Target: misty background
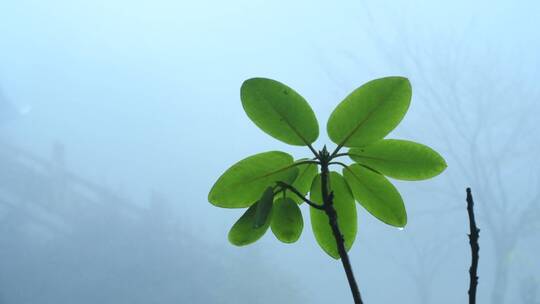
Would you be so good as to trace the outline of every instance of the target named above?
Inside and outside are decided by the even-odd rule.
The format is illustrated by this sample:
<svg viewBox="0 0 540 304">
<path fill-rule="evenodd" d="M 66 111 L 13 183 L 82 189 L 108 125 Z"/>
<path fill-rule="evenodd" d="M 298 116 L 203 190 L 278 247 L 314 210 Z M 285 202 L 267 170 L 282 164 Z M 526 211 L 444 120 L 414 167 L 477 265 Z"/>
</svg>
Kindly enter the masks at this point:
<svg viewBox="0 0 540 304">
<path fill-rule="evenodd" d="M 227 231 L 244 211 L 216 208 L 207 201 L 207 193 L 220 174 L 238 160 L 263 151 L 283 150 L 299 158 L 310 155 L 306 148 L 288 146 L 262 133 L 243 113 L 238 90 L 245 79 L 258 76 L 272 78 L 288 84 L 307 99 L 317 115 L 322 133 L 315 146 L 332 145 L 324 132 L 329 114 L 350 91 L 371 79 L 394 75 L 409 77 L 413 87 L 412 105 L 401 124 L 388 137 L 419 141 L 442 153 L 449 168 L 435 179 L 419 182 L 394 182 L 405 200 L 409 221 L 403 232 L 379 222 L 359 207 L 358 237 L 349 255 L 365 303 L 467 303 L 470 259 L 465 189 L 472 186 L 480 235 L 478 303 L 540 303 L 540 263 L 536 255 L 540 247 L 540 200 L 539 129 L 540 5 L 537 1 L 243 1 L 111 1 L 21 0 L 0 2 L 0 304 L 47 303 L 353 303 L 341 262 L 329 258 L 318 246 L 311 231 L 306 205 L 302 206 L 305 224 L 301 239 L 293 245 L 282 244 L 268 231 L 258 243 L 238 249 L 227 242 Z"/>
</svg>

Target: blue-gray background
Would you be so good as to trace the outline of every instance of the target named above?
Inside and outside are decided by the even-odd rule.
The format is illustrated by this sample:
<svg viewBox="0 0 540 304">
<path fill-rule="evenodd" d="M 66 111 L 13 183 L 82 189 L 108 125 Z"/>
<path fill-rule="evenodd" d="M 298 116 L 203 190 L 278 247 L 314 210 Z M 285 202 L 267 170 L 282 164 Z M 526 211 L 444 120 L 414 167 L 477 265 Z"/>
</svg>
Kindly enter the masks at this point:
<svg viewBox="0 0 540 304">
<path fill-rule="evenodd" d="M 396 183 L 406 203 L 410 223 L 402 232 L 381 223 L 360 211 L 358 235 L 350 256 L 365 303 L 466 303 L 470 254 L 464 188 L 471 185 L 477 201 L 478 224 L 481 228 L 478 303 L 539 303 L 540 198 L 539 131 L 535 121 L 539 115 L 540 5 L 535 1 L 231 1 L 19 0 L 0 3 L 0 304 L 51 303 L 351 303 L 351 297 L 340 262 L 327 257 L 315 243 L 303 205 L 305 225 L 301 239 L 294 245 L 280 244 L 270 232 L 254 245 L 238 249 L 227 242 L 227 231 L 242 211 L 216 208 L 207 202 L 207 193 L 218 176 L 231 164 L 251 154 L 275 149 L 289 151 L 298 158 L 309 155 L 306 149 L 288 146 L 264 134 L 244 115 L 239 98 L 239 86 L 247 77 L 262 76 L 277 79 L 296 89 L 311 103 L 323 131 L 332 108 L 353 89 L 370 79 L 392 75 L 405 75 L 413 84 L 413 100 L 406 118 L 389 137 L 417 140 L 436 149 L 448 160 L 448 170 L 431 181 Z M 316 147 L 329 142 L 322 131 Z"/>
</svg>

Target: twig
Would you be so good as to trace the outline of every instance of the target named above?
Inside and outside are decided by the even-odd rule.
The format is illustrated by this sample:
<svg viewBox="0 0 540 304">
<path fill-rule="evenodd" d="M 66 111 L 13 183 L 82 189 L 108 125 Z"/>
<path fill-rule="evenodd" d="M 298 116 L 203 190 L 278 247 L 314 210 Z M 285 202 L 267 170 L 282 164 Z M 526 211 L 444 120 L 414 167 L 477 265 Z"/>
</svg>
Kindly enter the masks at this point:
<svg viewBox="0 0 540 304">
<path fill-rule="evenodd" d="M 284 182 L 280 181 L 279 180 L 276 184 L 282 188 L 283 189 L 287 189 L 295 194 L 301 199 L 309 205 L 315 209 L 324 210 L 323 206 L 317 204 L 311 201 L 302 195 L 297 189 L 290 185 Z"/>
<path fill-rule="evenodd" d="M 470 282 L 468 294 L 469 294 L 469 304 L 476 304 L 476 291 L 478 283 L 478 279 L 477 272 L 479 257 L 479 246 L 478 242 L 480 229 L 476 225 L 474 211 L 474 203 L 470 188 L 467 188 L 466 191 L 467 195 L 466 199 L 467 203 L 467 208 L 469 219 L 470 228 L 469 241 L 471 248 L 472 258 L 471 265 L 469 270 L 470 278 Z"/>
</svg>

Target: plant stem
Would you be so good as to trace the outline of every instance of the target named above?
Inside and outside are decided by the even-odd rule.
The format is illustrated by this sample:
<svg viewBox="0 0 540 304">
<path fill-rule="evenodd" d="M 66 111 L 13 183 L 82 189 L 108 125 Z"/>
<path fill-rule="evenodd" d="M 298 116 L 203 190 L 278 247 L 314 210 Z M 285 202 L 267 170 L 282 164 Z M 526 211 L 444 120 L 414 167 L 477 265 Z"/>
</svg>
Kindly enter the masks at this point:
<svg viewBox="0 0 540 304">
<path fill-rule="evenodd" d="M 354 300 L 354 304 L 363 304 L 360 293 L 352 269 L 344 243 L 344 239 L 338 225 L 337 214 L 333 205 L 333 194 L 329 188 L 329 170 L 328 168 L 331 157 L 325 148 L 319 152 L 321 165 L 321 189 L 323 201 L 323 208 L 329 219 L 329 223 L 332 229 L 333 234 L 336 240 L 337 247 L 349 284 Z"/>
<path fill-rule="evenodd" d="M 324 207 L 313 202 L 308 199 L 295 188 L 292 186 L 284 182 L 280 181 L 278 181 L 276 185 L 281 187 L 280 191 L 283 190 L 287 189 L 292 192 L 309 205 L 315 209 L 324 210 Z"/>
<path fill-rule="evenodd" d="M 470 282 L 468 294 L 469 294 L 469 304 L 476 304 L 476 291 L 478 283 L 478 279 L 477 272 L 479 257 L 479 246 L 478 242 L 480 229 L 476 225 L 474 211 L 474 203 L 471 192 L 471 188 L 467 188 L 466 191 L 467 195 L 466 199 L 467 203 L 467 208 L 469 219 L 470 228 L 469 241 L 471 248 L 472 258 L 471 265 L 469 270 L 470 278 Z"/>
</svg>

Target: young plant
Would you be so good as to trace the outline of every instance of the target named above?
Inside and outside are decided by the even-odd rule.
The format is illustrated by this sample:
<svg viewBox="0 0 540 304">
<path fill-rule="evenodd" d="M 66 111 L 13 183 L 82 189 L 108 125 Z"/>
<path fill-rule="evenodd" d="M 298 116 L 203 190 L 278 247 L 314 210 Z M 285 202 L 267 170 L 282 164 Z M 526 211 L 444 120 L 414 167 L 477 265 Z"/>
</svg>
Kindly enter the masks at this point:
<svg viewBox="0 0 540 304">
<path fill-rule="evenodd" d="M 403 180 L 419 180 L 431 178 L 441 173 L 447 167 L 444 159 L 435 151 L 424 145 L 410 141 L 383 138 L 397 126 L 407 112 L 411 98 L 411 87 L 408 79 L 401 77 L 387 77 L 368 82 L 355 90 L 340 103 L 330 116 L 327 125 L 328 136 L 338 146 L 330 153 L 325 146 L 318 152 L 312 145 L 319 136 L 319 127 L 314 112 L 304 98 L 286 85 L 274 80 L 263 78 L 248 79 L 241 85 L 241 98 L 243 107 L 248 116 L 258 127 L 271 136 L 290 145 L 305 146 L 312 152 L 313 156 L 295 161 L 291 155 L 280 151 L 263 152 L 246 158 L 235 164 L 222 174 L 210 191 L 208 199 L 213 205 L 224 208 L 248 208 L 230 230 L 228 238 L 231 243 L 238 246 L 248 245 L 260 239 L 270 227 L 277 239 L 285 243 L 295 243 L 303 231 L 303 218 L 299 205 L 305 201 L 309 206 L 312 229 L 319 246 L 330 256 L 342 260 L 355 303 L 363 303 L 352 271 L 347 252 L 353 245 L 357 231 L 357 213 L 355 200 L 370 213 L 382 222 L 395 227 L 404 227 L 408 220 L 401 195 L 385 176 Z M 354 162 L 349 165 L 339 161 L 340 157 L 349 157 Z M 330 171 L 331 166 L 342 166 L 342 172 Z"/>
</svg>

